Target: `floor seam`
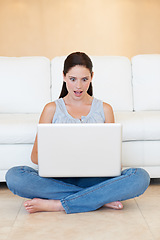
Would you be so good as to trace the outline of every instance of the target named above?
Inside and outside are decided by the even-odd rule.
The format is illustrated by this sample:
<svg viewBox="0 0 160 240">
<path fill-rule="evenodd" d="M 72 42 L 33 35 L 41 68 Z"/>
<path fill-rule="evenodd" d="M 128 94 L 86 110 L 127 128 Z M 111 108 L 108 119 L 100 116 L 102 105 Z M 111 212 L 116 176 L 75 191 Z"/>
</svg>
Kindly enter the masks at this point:
<svg viewBox="0 0 160 240">
<path fill-rule="evenodd" d="M 135 200 L 136 204 L 145 222 L 152 236 L 153 240 L 156 240 L 151 230 L 149 225 L 142 212 L 136 200 L 135 198 Z"/>
<path fill-rule="evenodd" d="M 22 202 L 18 211 L 17 212 L 15 219 L 10 231 L 9 232 L 7 237 L 6 240 L 10 240 L 10 235 L 14 227 L 16 221 L 21 209 L 23 203 L 23 199 Z"/>
</svg>

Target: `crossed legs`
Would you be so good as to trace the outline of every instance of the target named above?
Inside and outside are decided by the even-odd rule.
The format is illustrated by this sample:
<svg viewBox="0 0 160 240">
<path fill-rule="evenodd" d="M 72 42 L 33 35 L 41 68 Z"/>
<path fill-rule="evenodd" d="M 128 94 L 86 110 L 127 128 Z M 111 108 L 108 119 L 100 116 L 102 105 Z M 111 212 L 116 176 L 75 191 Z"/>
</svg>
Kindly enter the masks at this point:
<svg viewBox="0 0 160 240">
<path fill-rule="evenodd" d="M 27 200 L 24 204 L 25 207 L 28 212 L 31 213 L 42 211 L 64 211 L 67 213 L 71 213 L 91 211 L 95 210 L 103 206 L 115 209 L 121 209 L 124 207 L 120 201 L 135 197 L 141 195 L 147 188 L 149 184 L 150 179 L 148 174 L 145 170 L 141 169 L 130 169 L 123 171 L 121 176 L 113 178 L 79 178 L 79 182 L 77 182 L 77 178 L 72 178 L 68 179 L 64 178 L 59 179 L 45 178 L 39 177 L 38 173 L 34 169 L 27 167 L 17 167 L 10 169 L 6 175 L 6 181 L 9 188 L 13 193 L 26 198 L 31 198 L 31 200 Z"/>
</svg>

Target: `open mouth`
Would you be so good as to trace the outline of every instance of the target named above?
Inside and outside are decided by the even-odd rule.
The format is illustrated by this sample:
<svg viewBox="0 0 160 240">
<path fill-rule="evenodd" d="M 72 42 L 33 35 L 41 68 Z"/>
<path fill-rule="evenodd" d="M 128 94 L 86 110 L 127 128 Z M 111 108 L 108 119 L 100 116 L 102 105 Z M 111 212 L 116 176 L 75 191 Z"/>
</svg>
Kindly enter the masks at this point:
<svg viewBox="0 0 160 240">
<path fill-rule="evenodd" d="M 75 95 L 80 96 L 81 95 L 83 91 L 74 91 Z"/>
</svg>

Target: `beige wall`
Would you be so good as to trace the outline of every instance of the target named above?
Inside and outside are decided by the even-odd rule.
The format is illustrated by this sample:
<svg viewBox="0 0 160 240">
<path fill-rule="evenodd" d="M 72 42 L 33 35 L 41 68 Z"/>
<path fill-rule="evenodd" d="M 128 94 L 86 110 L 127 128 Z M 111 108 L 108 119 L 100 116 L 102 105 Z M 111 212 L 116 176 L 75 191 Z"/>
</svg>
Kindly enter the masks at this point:
<svg viewBox="0 0 160 240">
<path fill-rule="evenodd" d="M 0 0 L 0 56 L 45 56 L 51 59 L 56 56 L 65 55 L 75 51 L 83 51 L 91 55 L 121 55 L 131 57 L 138 54 L 153 53 L 160 53 L 160 0 Z"/>
</svg>

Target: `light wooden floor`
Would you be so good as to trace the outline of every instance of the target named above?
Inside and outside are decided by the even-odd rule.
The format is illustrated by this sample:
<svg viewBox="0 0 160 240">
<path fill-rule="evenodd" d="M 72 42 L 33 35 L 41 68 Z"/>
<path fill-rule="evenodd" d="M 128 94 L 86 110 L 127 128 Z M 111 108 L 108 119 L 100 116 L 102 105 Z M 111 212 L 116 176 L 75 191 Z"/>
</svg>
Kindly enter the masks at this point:
<svg viewBox="0 0 160 240">
<path fill-rule="evenodd" d="M 83 239 L 88 240 L 141 240 L 154 240 L 152 239 L 160 240 L 160 179 L 154 179 L 147 190 L 144 195 L 138 198 L 130 200 L 124 202 L 124 209 L 119 211 L 105 208 L 104 207 L 98 210 L 93 212 L 74 214 L 70 214 L 68 215 L 63 212 L 51 213 L 42 213 L 28 214 L 23 207 L 24 199 L 13 195 L 6 187 L 5 183 L 0 183 L 0 240 L 41 240 L 47 239 L 48 240 L 79 240 Z"/>
</svg>

